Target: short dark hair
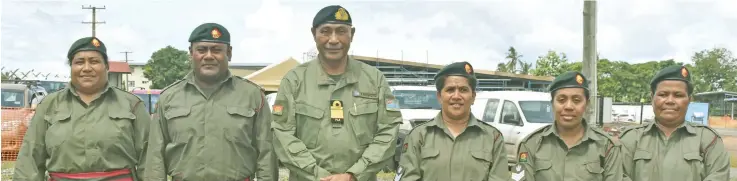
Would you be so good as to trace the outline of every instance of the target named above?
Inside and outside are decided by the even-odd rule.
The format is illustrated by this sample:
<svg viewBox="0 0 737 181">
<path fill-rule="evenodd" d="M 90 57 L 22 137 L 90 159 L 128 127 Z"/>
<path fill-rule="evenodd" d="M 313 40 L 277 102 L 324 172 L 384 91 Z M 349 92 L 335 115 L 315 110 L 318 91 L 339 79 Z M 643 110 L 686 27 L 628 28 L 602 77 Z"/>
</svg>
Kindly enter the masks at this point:
<svg viewBox="0 0 737 181">
<path fill-rule="evenodd" d="M 436 88 L 439 93 L 444 87 L 446 78 L 449 76 L 458 76 L 460 75 L 444 75 L 439 77 L 438 77 L 436 81 Z M 459 77 L 463 77 L 467 78 L 468 82 L 471 87 L 473 92 L 475 92 L 477 87 L 477 79 L 475 78 L 465 76 L 461 76 Z"/>
</svg>

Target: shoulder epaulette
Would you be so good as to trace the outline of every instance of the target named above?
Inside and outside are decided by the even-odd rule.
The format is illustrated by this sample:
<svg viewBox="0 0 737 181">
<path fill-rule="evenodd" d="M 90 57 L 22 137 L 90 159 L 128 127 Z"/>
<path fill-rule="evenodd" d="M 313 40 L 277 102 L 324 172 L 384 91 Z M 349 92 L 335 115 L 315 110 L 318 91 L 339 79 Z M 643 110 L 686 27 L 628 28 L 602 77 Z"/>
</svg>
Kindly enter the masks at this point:
<svg viewBox="0 0 737 181">
<path fill-rule="evenodd" d="M 265 92 L 265 89 L 261 86 L 253 82 L 246 78 L 242 77 L 235 76 L 237 77 L 241 80 L 242 80 L 256 87 L 263 93 Z"/>
<path fill-rule="evenodd" d="M 619 134 L 619 138 L 621 138 L 626 134 L 632 130 L 643 128 L 649 125 L 647 124 L 642 124 L 637 126 L 636 126 L 628 128 L 627 128 Z"/>
<path fill-rule="evenodd" d="M 721 138 L 720 134 L 718 133 L 719 132 L 710 127 L 706 125 L 700 124 L 698 123 L 688 122 L 688 124 L 694 127 L 704 128 L 710 131 L 718 137 Z"/>
<path fill-rule="evenodd" d="M 619 142 L 616 142 L 612 136 L 608 133 L 607 133 L 600 129 L 590 129 L 593 131 L 598 134 L 602 136 L 609 141 L 610 147 L 613 146 L 618 146 L 619 144 Z"/>
<path fill-rule="evenodd" d="M 424 125 L 429 123 L 430 122 L 435 120 L 433 119 L 435 118 L 431 119 L 425 122 L 419 124 L 415 126 L 411 129 L 407 135 L 410 135 L 415 129 L 420 127 Z"/>
<path fill-rule="evenodd" d="M 167 90 L 172 87 L 180 83 L 184 80 L 186 79 L 181 79 L 179 80 L 178 80 L 167 86 L 163 88 L 160 94 L 162 94 Z"/>
<path fill-rule="evenodd" d="M 522 139 L 522 142 L 526 142 L 527 141 L 535 135 L 541 133 L 547 129 L 547 128 L 552 127 L 552 124 L 548 125 L 547 125 L 539 128 L 529 134 Z"/>
<path fill-rule="evenodd" d="M 144 101 L 141 98 L 130 92 L 118 87 L 112 87 L 115 89 L 120 90 L 118 91 L 123 92 L 130 96 L 132 96 L 136 98 L 137 100 Z"/>
</svg>

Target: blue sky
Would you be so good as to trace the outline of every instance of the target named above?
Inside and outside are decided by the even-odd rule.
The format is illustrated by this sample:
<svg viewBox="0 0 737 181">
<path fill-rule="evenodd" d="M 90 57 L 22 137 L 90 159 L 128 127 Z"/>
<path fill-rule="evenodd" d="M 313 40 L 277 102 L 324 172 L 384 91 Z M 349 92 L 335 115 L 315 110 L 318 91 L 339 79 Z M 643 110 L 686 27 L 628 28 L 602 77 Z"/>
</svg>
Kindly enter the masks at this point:
<svg viewBox="0 0 737 181">
<path fill-rule="evenodd" d="M 495 69 L 497 63 L 504 61 L 504 54 L 509 46 L 514 46 L 523 56 L 523 61 L 532 62 L 549 50 L 565 52 L 572 61 L 580 61 L 582 53 L 582 18 L 583 0 L 504 0 L 442 1 L 430 0 L 388 1 L 264 0 L 260 1 L 226 0 L 149 0 L 104 0 L 82 1 L 42 0 L 2 0 L 0 17 L 0 63 L 7 69 L 34 70 L 69 75 L 65 55 L 71 43 L 78 38 L 91 35 L 91 26 L 80 22 L 91 21 L 91 10 L 82 9 L 82 5 L 105 6 L 106 10 L 98 10 L 98 21 L 106 21 L 97 28 L 98 37 L 108 46 L 109 56 L 112 60 L 124 60 L 123 51 L 132 51 L 128 58 L 136 62 L 146 62 L 153 52 L 168 45 L 184 50 L 188 47 L 187 39 L 193 28 L 202 23 L 213 22 L 223 24 L 231 33 L 234 50 L 233 62 L 250 62 L 267 63 L 280 61 L 290 57 L 301 60 L 303 53 L 315 49 L 309 30 L 313 16 L 323 6 L 340 3 L 350 12 L 357 30 L 351 52 L 356 55 L 375 56 L 386 58 L 445 64 L 455 61 L 469 61 L 479 69 Z M 598 49 L 602 58 L 635 62 L 673 58 L 682 62 L 688 62 L 695 51 L 716 47 L 724 47 L 737 52 L 737 14 L 732 9 L 737 6 L 737 0 L 598 0 Z"/>
</svg>

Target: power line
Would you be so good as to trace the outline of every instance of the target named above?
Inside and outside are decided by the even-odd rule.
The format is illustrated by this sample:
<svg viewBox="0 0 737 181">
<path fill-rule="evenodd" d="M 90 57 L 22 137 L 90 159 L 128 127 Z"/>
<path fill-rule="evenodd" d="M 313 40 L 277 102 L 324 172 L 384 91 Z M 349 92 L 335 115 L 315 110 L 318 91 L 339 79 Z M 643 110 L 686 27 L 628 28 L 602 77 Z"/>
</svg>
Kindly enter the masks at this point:
<svg viewBox="0 0 737 181">
<path fill-rule="evenodd" d="M 92 24 L 92 37 L 96 37 L 96 24 L 105 24 L 105 22 L 104 21 L 100 22 L 96 21 L 96 10 L 101 9 L 106 9 L 106 7 L 105 6 L 101 7 L 90 6 L 84 7 L 86 6 L 82 6 L 82 9 L 91 9 L 92 11 L 92 21 L 90 22 L 81 22 L 84 24 Z"/>
</svg>

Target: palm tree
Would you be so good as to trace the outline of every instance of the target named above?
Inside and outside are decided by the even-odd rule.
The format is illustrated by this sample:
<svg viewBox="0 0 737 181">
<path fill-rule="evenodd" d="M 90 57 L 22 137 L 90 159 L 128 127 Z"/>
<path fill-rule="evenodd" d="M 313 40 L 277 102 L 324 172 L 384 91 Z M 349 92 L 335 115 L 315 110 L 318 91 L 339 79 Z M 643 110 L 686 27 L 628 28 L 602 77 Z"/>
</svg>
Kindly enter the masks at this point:
<svg viewBox="0 0 737 181">
<path fill-rule="evenodd" d="M 512 73 L 516 72 L 517 68 L 517 65 L 521 63 L 520 58 L 523 56 L 519 54 L 514 47 L 510 46 L 507 53 L 506 52 L 506 57 L 505 57 L 508 61 L 506 65 L 506 69 L 507 71 Z"/>
</svg>

